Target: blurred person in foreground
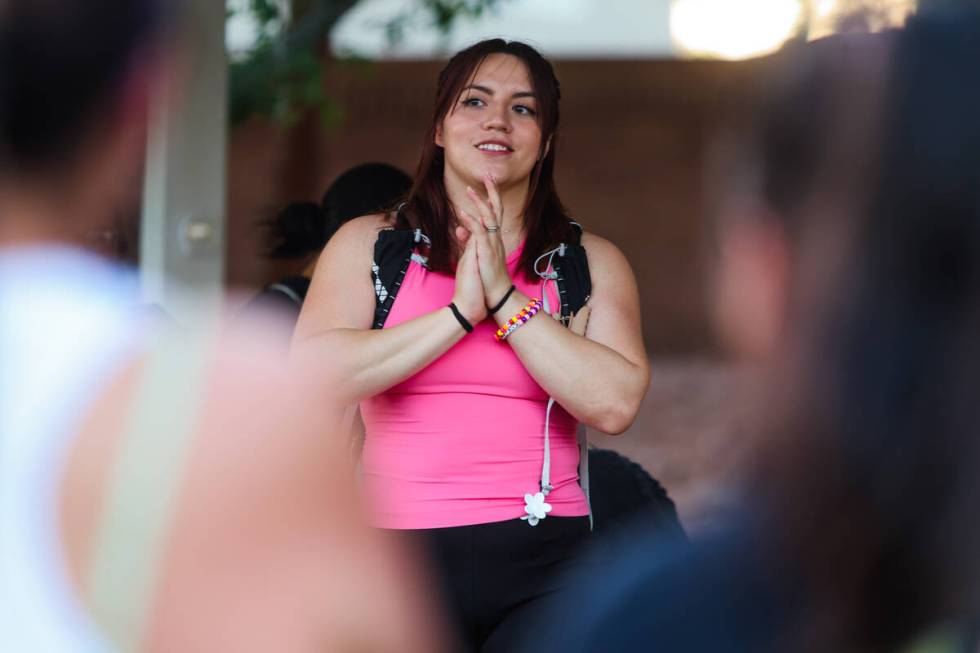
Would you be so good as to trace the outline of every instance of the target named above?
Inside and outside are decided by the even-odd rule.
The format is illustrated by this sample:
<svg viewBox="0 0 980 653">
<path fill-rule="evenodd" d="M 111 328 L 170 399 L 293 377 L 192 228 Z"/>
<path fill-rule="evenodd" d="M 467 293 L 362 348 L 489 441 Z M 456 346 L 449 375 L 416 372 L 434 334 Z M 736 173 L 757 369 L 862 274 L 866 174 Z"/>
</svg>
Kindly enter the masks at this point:
<svg viewBox="0 0 980 653">
<path fill-rule="evenodd" d="M 752 470 L 744 484 L 743 509 L 725 528 L 675 555 L 656 555 L 652 538 L 641 536 L 617 564 L 584 581 L 574 602 L 563 602 L 525 650 L 606 651 L 975 651 L 974 621 L 980 609 L 980 519 L 980 401 L 980 120 L 980 87 L 973 83 L 980 60 L 980 13 L 973 9 L 925 12 L 894 35 L 835 37 L 789 54 L 789 76 L 767 104 L 752 161 L 759 163 L 755 204 L 741 204 L 739 220 L 724 226 L 720 313 L 730 341 L 760 364 L 763 414 Z"/>
<path fill-rule="evenodd" d="M 285 277 L 267 285 L 248 305 L 248 309 L 271 309 L 289 318 L 290 324 L 294 326 L 306 297 L 317 260 L 325 245 L 340 227 L 353 218 L 390 209 L 406 196 L 411 187 L 411 177 L 397 167 L 383 163 L 364 163 L 347 170 L 337 177 L 326 190 L 320 204 L 312 202 L 295 202 L 287 205 L 265 225 L 268 229 L 271 245 L 268 255 L 270 259 L 288 261 L 294 269 Z"/>
<path fill-rule="evenodd" d="M 219 320 L 202 319 L 187 333 L 173 335 L 141 321 L 133 281 L 124 271 L 82 250 L 87 234 L 102 227 L 139 180 L 151 98 L 166 71 L 174 8 L 172 0 L 38 0 L 0 3 L 0 649 L 7 651 L 427 651 L 439 648 L 421 586 L 398 551 L 359 524 L 357 500 L 327 436 L 335 415 L 312 400 L 316 380 L 287 377 L 274 354 L 255 346 L 265 338 L 262 326 L 222 327 Z"/>
</svg>

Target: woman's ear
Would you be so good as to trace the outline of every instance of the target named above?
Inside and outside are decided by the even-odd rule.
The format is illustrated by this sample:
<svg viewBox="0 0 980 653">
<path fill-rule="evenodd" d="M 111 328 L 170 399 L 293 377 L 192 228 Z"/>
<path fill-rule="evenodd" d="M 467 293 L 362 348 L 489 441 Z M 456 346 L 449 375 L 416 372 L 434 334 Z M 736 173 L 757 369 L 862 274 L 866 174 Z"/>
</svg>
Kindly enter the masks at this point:
<svg viewBox="0 0 980 653">
<path fill-rule="evenodd" d="M 443 127 L 441 122 L 436 125 L 434 141 L 435 145 L 439 147 L 444 147 L 443 134 Z"/>
</svg>

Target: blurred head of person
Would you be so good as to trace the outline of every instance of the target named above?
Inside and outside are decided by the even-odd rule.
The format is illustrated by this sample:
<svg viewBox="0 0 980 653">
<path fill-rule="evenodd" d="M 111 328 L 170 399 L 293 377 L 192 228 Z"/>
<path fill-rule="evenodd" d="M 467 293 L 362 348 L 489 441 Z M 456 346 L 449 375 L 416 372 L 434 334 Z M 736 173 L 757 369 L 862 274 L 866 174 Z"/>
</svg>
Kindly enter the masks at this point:
<svg viewBox="0 0 980 653">
<path fill-rule="evenodd" d="M 82 3 L 65 0 L 0 2 L 0 239 L 6 243 L 57 240 L 83 241 L 89 234 L 106 228 L 106 219 L 137 199 L 151 99 L 161 77 L 165 37 L 175 3 L 164 0 L 94 0 Z"/>
<path fill-rule="evenodd" d="M 346 222 L 356 217 L 395 209 L 410 190 L 412 181 L 410 176 L 399 168 L 385 163 L 366 163 L 352 168 L 339 175 L 325 192 L 321 201 L 321 205 L 325 220 L 325 239 L 327 240 Z"/>
<path fill-rule="evenodd" d="M 269 229 L 271 244 L 268 256 L 275 259 L 293 259 L 306 261 L 318 255 L 331 237 L 344 223 L 359 216 L 393 210 L 406 195 L 411 187 L 411 178 L 397 167 L 383 163 L 366 163 L 354 167 L 339 175 L 327 189 L 319 205 L 312 202 L 297 202 L 287 205 L 267 225 Z"/>
<path fill-rule="evenodd" d="M 807 310 L 811 302 L 796 290 L 809 267 L 803 264 L 804 244 L 811 242 L 815 233 L 847 220 L 856 207 L 853 199 L 866 193 L 864 172 L 877 144 L 869 141 L 880 115 L 893 33 L 873 34 L 837 35 L 806 44 L 792 44 L 762 64 L 764 84 L 747 92 L 748 116 L 725 139 L 730 157 L 723 168 L 727 179 L 718 186 L 724 196 L 719 224 L 720 264 L 715 277 L 715 317 L 723 342 L 736 357 L 758 363 L 780 356 L 795 328 L 795 310 Z M 833 269 L 829 258 L 823 270 Z M 835 243 L 844 240 L 835 232 Z"/>
<path fill-rule="evenodd" d="M 726 228 L 730 279 L 723 281 L 721 314 L 733 344 L 769 362 L 764 439 L 750 479 L 750 493 L 767 512 L 770 538 L 806 579 L 808 629 L 801 626 L 796 636 L 807 641 L 792 650 L 890 650 L 935 625 L 963 618 L 980 610 L 980 527 L 974 513 L 980 494 L 980 412 L 975 394 L 980 384 L 980 142 L 980 89 L 969 81 L 980 61 L 980 12 L 974 9 L 941 9 L 922 13 L 896 34 L 831 39 L 788 54 L 789 71 L 764 108 L 752 161 L 756 164 L 750 200 L 739 205 L 740 216 Z"/>
</svg>

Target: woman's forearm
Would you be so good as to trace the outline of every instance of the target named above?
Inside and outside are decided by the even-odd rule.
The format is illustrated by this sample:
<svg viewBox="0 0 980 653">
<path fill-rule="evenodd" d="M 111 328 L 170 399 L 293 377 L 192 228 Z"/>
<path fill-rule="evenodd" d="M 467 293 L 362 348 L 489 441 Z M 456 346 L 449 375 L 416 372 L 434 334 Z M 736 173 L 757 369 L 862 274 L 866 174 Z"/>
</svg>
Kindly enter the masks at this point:
<svg viewBox="0 0 980 653">
<path fill-rule="evenodd" d="M 465 335 L 465 331 L 447 306 L 392 327 L 374 330 L 347 328 L 336 328 L 294 339 L 290 354 L 291 362 L 301 366 L 315 365 L 330 377 L 331 386 L 343 402 L 353 402 L 378 394 L 416 373 L 448 350 Z"/>
<path fill-rule="evenodd" d="M 617 434 L 627 429 L 633 421 L 648 387 L 649 377 L 649 365 L 645 356 L 639 357 L 634 361 L 603 344 L 574 333 L 542 312 L 515 331 L 500 346 L 511 346 L 530 374 L 542 388 L 578 420 L 604 433 Z"/>
<path fill-rule="evenodd" d="M 519 340 L 514 333 L 515 342 L 511 344 L 527 370 L 544 389 L 576 419 L 604 433 L 615 434 L 623 432 L 632 424 L 647 389 L 649 378 L 649 369 L 646 363 L 636 364 L 606 346 L 570 332 L 550 319 L 540 319 L 541 326 L 552 328 L 530 329 Z M 535 331 L 552 331 L 545 336 Z"/>
</svg>

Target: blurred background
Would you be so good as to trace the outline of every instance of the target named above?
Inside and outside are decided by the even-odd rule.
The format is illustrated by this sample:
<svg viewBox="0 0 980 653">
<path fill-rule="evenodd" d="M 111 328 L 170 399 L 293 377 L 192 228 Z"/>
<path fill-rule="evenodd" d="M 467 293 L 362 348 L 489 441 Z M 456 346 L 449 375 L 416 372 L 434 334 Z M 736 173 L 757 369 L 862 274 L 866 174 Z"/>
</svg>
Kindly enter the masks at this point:
<svg viewBox="0 0 980 653">
<path fill-rule="evenodd" d="M 708 525 L 728 496 L 725 480 L 739 464 L 738 406 L 741 369 L 723 357 L 712 331 L 710 311 L 711 225 L 726 180 L 719 173 L 728 135 L 742 125 L 780 47 L 790 41 L 812 39 L 839 31 L 878 30 L 903 23 L 916 6 L 912 0 L 287 0 L 189 2 L 179 105 L 159 112 L 151 131 L 141 215 L 123 215 L 96 236 L 94 245 L 139 267 L 145 301 L 158 303 L 179 320 L 185 310 L 175 289 L 184 283 L 235 303 L 285 273 L 280 262 L 267 258 L 263 223 L 288 202 L 318 199 L 338 173 L 365 161 L 382 161 L 413 172 L 430 112 L 436 77 L 447 55 L 479 39 L 494 36 L 527 41 L 554 62 L 564 91 L 556 180 L 564 202 L 585 228 L 612 240 L 626 253 L 640 284 L 644 336 L 653 364 L 652 386 L 635 426 L 617 439 L 596 434 L 593 441 L 629 455 L 662 482 L 675 500 L 683 523 L 693 531 Z"/>
</svg>

